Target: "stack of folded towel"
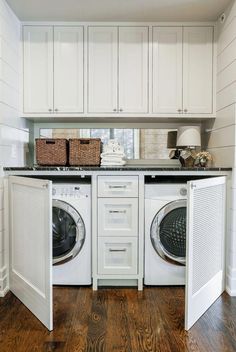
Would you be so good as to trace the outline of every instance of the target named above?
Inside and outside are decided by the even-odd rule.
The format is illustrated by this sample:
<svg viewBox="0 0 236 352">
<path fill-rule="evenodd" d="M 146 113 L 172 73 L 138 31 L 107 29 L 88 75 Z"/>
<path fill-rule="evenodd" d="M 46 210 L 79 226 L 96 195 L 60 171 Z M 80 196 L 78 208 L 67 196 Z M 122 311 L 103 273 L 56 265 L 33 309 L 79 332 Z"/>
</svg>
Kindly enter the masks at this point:
<svg viewBox="0 0 236 352">
<path fill-rule="evenodd" d="M 107 145 L 104 145 L 103 149 L 103 153 L 101 155 L 101 166 L 122 166 L 126 164 L 126 161 L 124 160 L 125 156 L 124 149 L 122 146 L 121 147 L 117 140 L 109 140 Z"/>
</svg>

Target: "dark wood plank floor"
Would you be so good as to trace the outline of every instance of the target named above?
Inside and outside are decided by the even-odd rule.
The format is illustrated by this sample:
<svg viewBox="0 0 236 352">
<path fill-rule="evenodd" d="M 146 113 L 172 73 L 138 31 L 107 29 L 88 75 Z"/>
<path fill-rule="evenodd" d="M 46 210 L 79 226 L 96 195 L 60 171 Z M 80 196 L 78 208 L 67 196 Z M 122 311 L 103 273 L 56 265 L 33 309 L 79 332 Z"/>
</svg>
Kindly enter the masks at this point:
<svg viewBox="0 0 236 352">
<path fill-rule="evenodd" d="M 59 287 L 54 289 L 54 331 L 50 333 L 19 301 L 13 294 L 9 293 L 5 298 L 0 300 L 0 352 L 64 351 L 73 352 L 181 352 L 189 351 L 212 352 L 227 352 L 236 351 L 236 298 L 232 298 L 224 293 L 201 319 L 195 325 L 189 332 L 184 332 L 184 288 L 160 288 L 146 287 L 142 293 L 133 288 L 121 289 L 100 289 L 93 293 L 91 288 L 85 287 L 81 288 L 73 287 Z"/>
</svg>

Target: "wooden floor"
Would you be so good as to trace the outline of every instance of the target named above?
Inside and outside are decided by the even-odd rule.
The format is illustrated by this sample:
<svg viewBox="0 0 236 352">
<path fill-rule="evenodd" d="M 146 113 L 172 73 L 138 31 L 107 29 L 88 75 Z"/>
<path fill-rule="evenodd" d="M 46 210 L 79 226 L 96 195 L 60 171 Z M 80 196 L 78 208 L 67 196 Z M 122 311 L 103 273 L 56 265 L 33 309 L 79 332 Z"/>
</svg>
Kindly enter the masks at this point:
<svg viewBox="0 0 236 352">
<path fill-rule="evenodd" d="M 183 328 L 184 320 L 184 288 L 160 288 L 146 287 L 142 293 L 133 288 L 121 289 L 100 289 L 96 292 L 92 292 L 92 288 L 60 287 L 54 289 L 54 331 L 50 333 L 41 324 L 10 292 L 5 298 L 0 300 L 0 352 L 64 351 L 113 352 L 179 352 L 192 351 L 211 352 L 236 351 L 236 298 L 232 298 L 225 294 L 221 297 L 189 332 L 185 332 Z"/>
</svg>

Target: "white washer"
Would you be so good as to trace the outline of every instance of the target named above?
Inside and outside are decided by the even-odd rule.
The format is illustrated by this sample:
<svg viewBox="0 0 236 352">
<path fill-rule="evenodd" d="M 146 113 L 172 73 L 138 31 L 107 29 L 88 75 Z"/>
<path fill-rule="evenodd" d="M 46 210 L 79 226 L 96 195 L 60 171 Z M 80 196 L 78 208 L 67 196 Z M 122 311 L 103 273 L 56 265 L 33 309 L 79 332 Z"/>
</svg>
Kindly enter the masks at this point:
<svg viewBox="0 0 236 352">
<path fill-rule="evenodd" d="M 185 285 L 185 281 L 186 231 L 186 217 L 187 195 L 187 185 L 183 183 L 181 184 L 171 183 L 153 184 L 145 184 L 145 268 L 144 283 L 147 285 Z"/>
<path fill-rule="evenodd" d="M 53 186 L 53 268 L 53 284 L 60 285 L 91 285 L 91 277 L 91 185 L 80 183 L 54 183 Z"/>
</svg>

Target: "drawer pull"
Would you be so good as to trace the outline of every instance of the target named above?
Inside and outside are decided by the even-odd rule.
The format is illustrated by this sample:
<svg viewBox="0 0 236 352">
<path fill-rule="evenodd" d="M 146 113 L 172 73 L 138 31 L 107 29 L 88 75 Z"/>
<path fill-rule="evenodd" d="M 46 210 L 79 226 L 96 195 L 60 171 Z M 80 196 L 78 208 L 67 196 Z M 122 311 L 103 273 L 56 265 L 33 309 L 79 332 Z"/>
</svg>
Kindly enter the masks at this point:
<svg viewBox="0 0 236 352">
<path fill-rule="evenodd" d="M 109 252 L 125 252 L 128 250 L 126 248 L 122 249 L 111 249 L 110 247 Z"/>
<path fill-rule="evenodd" d="M 126 212 L 126 210 L 121 210 L 123 211 L 119 210 L 109 210 L 109 213 L 112 214 L 112 213 L 125 214 Z"/>
<path fill-rule="evenodd" d="M 113 186 L 109 185 L 109 188 L 112 189 L 126 189 L 127 187 L 127 185 L 115 185 Z"/>
</svg>

